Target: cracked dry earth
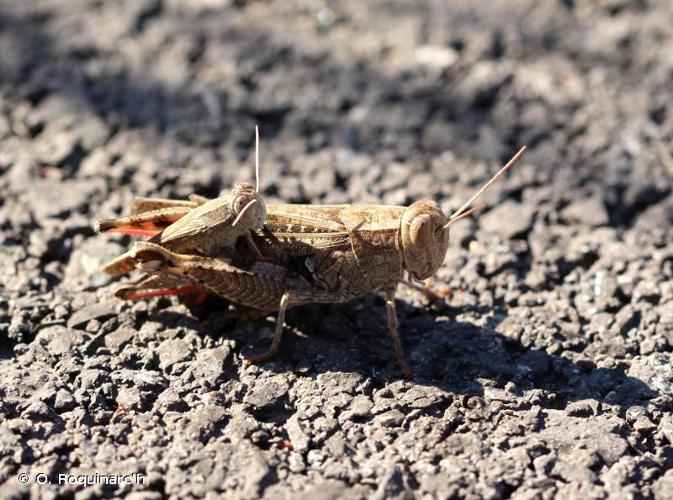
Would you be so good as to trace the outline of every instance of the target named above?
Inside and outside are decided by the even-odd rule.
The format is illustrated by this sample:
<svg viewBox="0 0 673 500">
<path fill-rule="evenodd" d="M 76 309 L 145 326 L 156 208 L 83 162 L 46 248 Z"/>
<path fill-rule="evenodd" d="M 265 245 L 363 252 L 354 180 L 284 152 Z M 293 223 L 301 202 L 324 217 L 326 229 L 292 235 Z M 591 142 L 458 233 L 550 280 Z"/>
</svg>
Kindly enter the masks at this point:
<svg viewBox="0 0 673 500">
<path fill-rule="evenodd" d="M 3 2 L 0 12 L 0 497 L 239 498 L 673 498 L 673 230 L 673 98 L 673 3 L 647 0 L 366 2 L 168 0 Z M 305 307 L 288 312 L 286 334 L 278 358 L 261 366 L 244 366 L 243 356 L 267 348 L 274 319 L 234 323 L 222 319 L 226 303 L 213 299 L 192 309 L 166 298 L 125 304 L 111 296 L 116 285 L 98 271 L 100 264 L 129 248 L 130 237 L 93 234 L 92 220 L 127 213 L 134 195 L 186 198 L 192 192 L 211 197 L 252 176 L 253 124 L 262 129 L 262 191 L 269 201 L 325 203 L 362 202 L 405 204 L 424 198 L 439 200 L 446 211 L 456 208 L 523 143 L 530 147 L 523 161 L 486 194 L 487 209 L 470 221 L 457 224 L 436 284 L 454 290 L 447 302 L 429 305 L 417 290 L 401 288 L 398 304 L 401 335 L 415 379 L 402 380 L 386 328 L 384 300 L 375 295 L 344 305 Z M 22 471 L 30 475 L 143 473 L 146 484 L 96 485 L 19 483 Z"/>
</svg>

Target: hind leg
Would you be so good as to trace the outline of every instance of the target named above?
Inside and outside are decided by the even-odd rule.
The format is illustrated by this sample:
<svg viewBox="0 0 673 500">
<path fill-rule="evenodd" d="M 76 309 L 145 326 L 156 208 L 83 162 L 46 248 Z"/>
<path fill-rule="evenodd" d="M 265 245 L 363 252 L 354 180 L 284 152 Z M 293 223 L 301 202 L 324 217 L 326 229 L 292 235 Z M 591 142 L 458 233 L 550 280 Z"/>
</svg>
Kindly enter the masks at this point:
<svg viewBox="0 0 673 500">
<path fill-rule="evenodd" d="M 136 215 L 155 210 L 168 208 L 183 207 L 192 209 L 206 202 L 207 198 L 197 195 L 190 195 L 189 200 L 180 200 L 156 198 L 138 197 L 134 198 L 132 208 L 132 214 Z"/>
<path fill-rule="evenodd" d="M 136 282 L 124 286 L 118 289 L 115 294 L 119 299 L 135 301 L 158 296 L 179 296 L 183 302 L 190 305 L 203 302 L 207 296 L 207 290 L 200 285 L 184 280 L 170 276 L 160 275 L 147 275 Z"/>
<path fill-rule="evenodd" d="M 180 206 L 152 210 L 129 216 L 116 219 L 103 219 L 96 222 L 94 228 L 98 233 L 110 232 L 143 236 L 151 237 L 162 232 L 167 227 L 181 218 L 191 211 L 194 207 Z"/>
</svg>

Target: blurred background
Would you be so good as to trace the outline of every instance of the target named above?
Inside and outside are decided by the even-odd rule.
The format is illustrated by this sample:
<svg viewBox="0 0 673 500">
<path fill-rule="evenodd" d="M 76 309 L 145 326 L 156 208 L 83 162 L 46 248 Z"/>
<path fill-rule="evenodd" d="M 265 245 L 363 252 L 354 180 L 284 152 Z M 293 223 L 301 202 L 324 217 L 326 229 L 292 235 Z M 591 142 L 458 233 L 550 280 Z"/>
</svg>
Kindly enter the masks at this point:
<svg viewBox="0 0 673 500">
<path fill-rule="evenodd" d="M 485 176 L 484 161 L 491 170 L 524 143 L 531 147 L 526 159 L 535 169 L 519 168 L 520 196 L 528 185 L 545 185 L 557 196 L 598 195 L 612 225 L 628 224 L 668 194 L 671 171 L 671 76 L 673 64 L 670 2 L 613 0 L 360 2 L 294 1 L 159 0 L 36 2 L 3 2 L 0 13 L 1 129 L 4 177 L 47 178 L 63 182 L 64 193 L 84 189 L 88 201 L 109 206 L 111 193 L 124 197 L 126 189 L 137 194 L 185 195 L 194 190 L 212 197 L 236 179 L 249 179 L 254 123 L 261 126 L 263 142 L 263 182 L 267 193 L 289 202 L 370 199 L 401 203 L 428 196 L 449 201 L 465 182 L 460 176 Z M 14 154 L 22 161 L 7 161 Z"/>
</svg>

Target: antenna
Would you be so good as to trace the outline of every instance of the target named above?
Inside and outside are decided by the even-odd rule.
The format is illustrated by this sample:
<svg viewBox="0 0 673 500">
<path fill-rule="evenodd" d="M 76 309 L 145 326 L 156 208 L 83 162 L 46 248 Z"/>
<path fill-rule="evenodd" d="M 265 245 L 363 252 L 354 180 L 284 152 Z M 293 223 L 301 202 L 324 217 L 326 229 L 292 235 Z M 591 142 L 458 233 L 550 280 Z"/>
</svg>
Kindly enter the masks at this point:
<svg viewBox="0 0 673 500">
<path fill-rule="evenodd" d="M 256 185 L 255 192 L 259 192 L 260 177 L 259 160 L 259 129 L 256 124 L 255 129 L 256 146 L 255 159 L 255 165 Z"/>
<path fill-rule="evenodd" d="M 455 212 L 449 218 L 449 222 L 444 227 L 446 228 L 460 216 L 474 200 L 478 197 L 501 176 L 515 164 L 526 150 L 526 146 L 523 146 L 500 170 L 465 203 Z M 470 213 L 474 213 L 474 209 Z"/>
<path fill-rule="evenodd" d="M 235 219 L 232 224 L 232 227 L 236 226 L 237 224 L 248 209 L 253 205 L 259 201 L 256 199 L 252 199 L 251 201 L 246 204 L 240 212 Z"/>
<path fill-rule="evenodd" d="M 476 206 L 453 218 L 449 220 L 447 224 L 442 227 L 447 228 L 452 224 L 457 221 L 470 216 L 486 207 L 486 203 L 481 203 Z"/>
</svg>

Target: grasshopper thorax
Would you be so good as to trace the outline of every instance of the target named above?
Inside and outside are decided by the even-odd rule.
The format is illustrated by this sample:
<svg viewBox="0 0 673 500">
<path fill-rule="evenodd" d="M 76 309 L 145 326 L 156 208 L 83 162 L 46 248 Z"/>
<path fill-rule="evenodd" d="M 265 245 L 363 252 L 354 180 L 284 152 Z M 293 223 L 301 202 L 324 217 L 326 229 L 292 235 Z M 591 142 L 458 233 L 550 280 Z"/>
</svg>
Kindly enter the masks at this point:
<svg viewBox="0 0 673 500">
<path fill-rule="evenodd" d="M 401 242 L 405 268 L 414 279 L 422 280 L 431 277 L 443 263 L 448 248 L 449 238 L 448 218 L 441 210 L 438 204 L 433 201 L 418 201 L 407 207 L 403 213 L 401 223 Z"/>
</svg>

